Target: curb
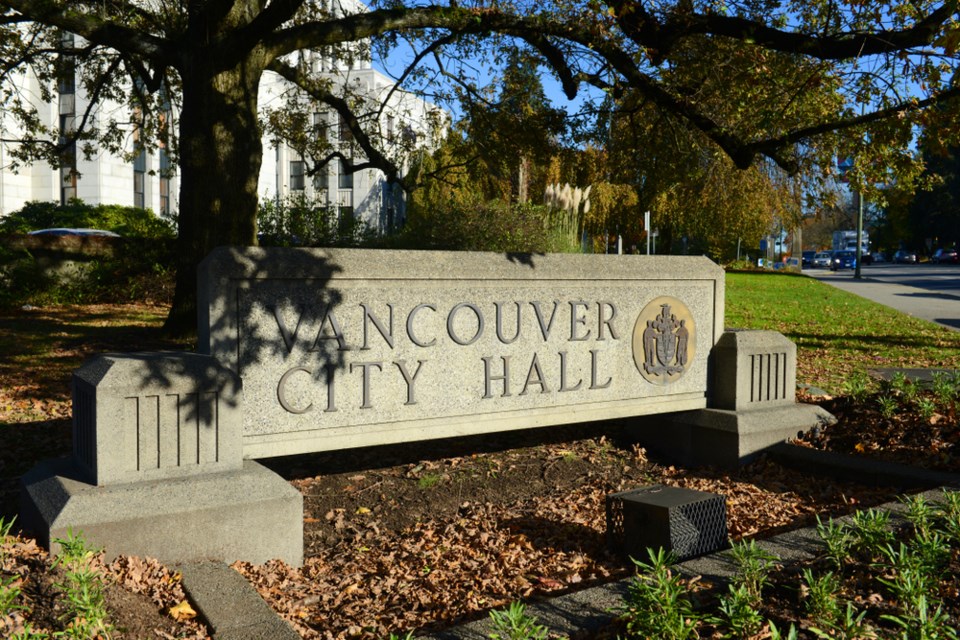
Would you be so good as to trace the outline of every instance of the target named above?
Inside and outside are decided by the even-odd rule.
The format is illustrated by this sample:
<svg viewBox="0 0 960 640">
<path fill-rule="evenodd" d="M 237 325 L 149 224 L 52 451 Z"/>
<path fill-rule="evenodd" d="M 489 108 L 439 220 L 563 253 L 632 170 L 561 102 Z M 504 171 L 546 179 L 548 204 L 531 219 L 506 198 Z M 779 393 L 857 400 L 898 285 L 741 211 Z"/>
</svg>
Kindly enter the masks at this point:
<svg viewBox="0 0 960 640">
<path fill-rule="evenodd" d="M 179 565 L 175 568 L 181 573 L 184 590 L 201 617 L 206 621 L 215 640 L 300 640 L 300 635 L 263 600 L 252 585 L 242 576 L 224 563 L 214 562 L 203 562 Z"/>
</svg>

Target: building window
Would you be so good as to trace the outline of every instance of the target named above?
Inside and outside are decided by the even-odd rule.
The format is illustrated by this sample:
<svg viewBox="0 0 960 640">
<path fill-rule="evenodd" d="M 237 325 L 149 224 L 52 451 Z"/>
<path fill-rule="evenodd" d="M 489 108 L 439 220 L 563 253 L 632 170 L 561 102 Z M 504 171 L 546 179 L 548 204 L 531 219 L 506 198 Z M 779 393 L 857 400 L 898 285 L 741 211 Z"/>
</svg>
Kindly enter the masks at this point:
<svg viewBox="0 0 960 640">
<path fill-rule="evenodd" d="M 353 174 L 346 169 L 346 164 L 343 160 L 339 160 L 339 168 L 338 189 L 352 189 L 354 185 Z"/>
<path fill-rule="evenodd" d="M 338 206 L 338 227 L 341 232 L 349 232 L 354 224 L 354 210 L 352 206 L 344 205 Z"/>
<path fill-rule="evenodd" d="M 146 181 L 146 151 L 142 148 L 134 161 L 134 208 L 146 209 L 145 185 Z"/>
<path fill-rule="evenodd" d="M 293 191 L 303 191 L 305 187 L 304 164 L 302 160 L 290 161 L 290 189 Z"/>
<path fill-rule="evenodd" d="M 328 125 L 323 113 L 315 112 L 312 117 L 313 125 L 313 132 L 316 140 L 324 142 L 324 143 L 328 141 Z"/>
<path fill-rule="evenodd" d="M 159 181 L 160 213 L 168 216 L 171 212 L 171 200 L 170 195 L 171 177 L 171 164 L 169 156 L 165 148 L 160 148 L 159 153 Z"/>
<path fill-rule="evenodd" d="M 339 139 L 341 142 L 350 143 L 354 141 L 353 133 L 344 117 L 340 115 L 339 120 Z"/>
</svg>

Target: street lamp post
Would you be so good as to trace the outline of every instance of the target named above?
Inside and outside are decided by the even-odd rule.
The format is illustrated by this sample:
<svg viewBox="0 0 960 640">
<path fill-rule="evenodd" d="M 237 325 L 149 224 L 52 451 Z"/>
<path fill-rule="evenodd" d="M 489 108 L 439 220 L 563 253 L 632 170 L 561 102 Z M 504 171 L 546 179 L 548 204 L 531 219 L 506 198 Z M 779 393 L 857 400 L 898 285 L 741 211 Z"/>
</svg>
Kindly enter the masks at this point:
<svg viewBox="0 0 960 640">
<path fill-rule="evenodd" d="M 861 267 L 863 248 L 862 240 L 863 228 L 863 195 L 862 190 L 858 190 L 858 213 L 856 231 L 856 257 L 854 279 L 861 279 Z"/>
</svg>

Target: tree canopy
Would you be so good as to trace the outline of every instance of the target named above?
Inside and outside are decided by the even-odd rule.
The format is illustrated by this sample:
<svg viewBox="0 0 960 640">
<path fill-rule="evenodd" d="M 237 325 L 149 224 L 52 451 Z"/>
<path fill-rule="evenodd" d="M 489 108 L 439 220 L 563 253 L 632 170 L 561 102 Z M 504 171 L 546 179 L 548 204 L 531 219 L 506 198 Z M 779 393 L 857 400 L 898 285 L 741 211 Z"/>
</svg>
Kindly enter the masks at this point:
<svg viewBox="0 0 960 640">
<path fill-rule="evenodd" d="M 5 79 L 14 84 L 3 92 L 4 108 L 24 122 L 29 144 L 20 149 L 57 162 L 64 148 L 60 133 L 27 108 L 16 90 L 17 75 L 28 69 L 45 84 L 44 97 L 52 100 L 66 69 L 77 68 L 88 96 L 123 101 L 130 92 L 143 130 L 151 128 L 176 151 L 180 172 L 178 285 L 168 328 L 180 331 L 194 326 L 195 266 L 215 245 L 256 243 L 257 179 L 263 153 L 257 88 L 263 74 L 269 69 L 302 86 L 309 97 L 336 110 L 350 127 L 367 161 L 399 181 L 401 173 L 334 85 L 316 81 L 294 55 L 302 51 L 350 51 L 367 43 L 386 49 L 402 40 L 410 50 L 410 67 L 397 75 L 413 88 L 429 88 L 446 81 L 471 91 L 470 64 L 502 62 L 505 49 L 521 48 L 556 76 L 568 98 L 590 84 L 617 103 L 630 92 L 720 148 L 737 168 L 746 169 L 761 157 L 790 172 L 801 167 L 806 150 L 822 135 L 840 131 L 858 132 L 861 156 L 905 146 L 917 124 L 936 125 L 945 136 L 955 135 L 957 86 L 953 83 L 960 32 L 957 1 L 821 0 L 542 0 L 451 0 L 447 3 L 394 0 L 373 1 L 368 11 L 344 13 L 335 2 L 307 0 L 0 0 L 0 59 Z M 751 73 L 737 79 L 736 90 L 704 101 L 692 81 L 676 83 L 671 75 L 685 55 L 715 62 L 731 55 L 731 43 L 742 45 L 735 54 L 751 58 Z M 120 121 L 79 116 L 74 136 L 93 145 L 117 145 L 131 130 Z M 807 109 L 800 118 L 791 105 L 822 82 L 832 83 L 838 102 L 818 113 Z M 798 73 L 781 79 L 778 63 L 765 63 L 782 55 L 801 62 Z M 174 117 L 148 117 L 172 100 Z"/>
</svg>

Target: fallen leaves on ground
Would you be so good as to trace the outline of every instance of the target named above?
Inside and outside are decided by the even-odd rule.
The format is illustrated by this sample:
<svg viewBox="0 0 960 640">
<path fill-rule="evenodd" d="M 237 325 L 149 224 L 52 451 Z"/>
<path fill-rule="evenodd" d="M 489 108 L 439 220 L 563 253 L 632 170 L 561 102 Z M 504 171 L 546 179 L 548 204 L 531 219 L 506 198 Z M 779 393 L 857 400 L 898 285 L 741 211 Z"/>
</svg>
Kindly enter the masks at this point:
<svg viewBox="0 0 960 640">
<path fill-rule="evenodd" d="M 584 478 L 507 501 L 461 502 L 455 513 L 391 527 L 388 502 L 362 514 L 348 506 L 364 481 L 385 483 L 390 473 L 409 474 L 411 466 L 383 469 L 360 480 L 348 473 L 299 481 L 302 490 L 318 493 L 318 483 L 339 488 L 344 508 L 329 510 L 319 521 L 337 530 L 339 536 L 333 544 L 316 548 L 300 570 L 275 561 L 262 565 L 239 563 L 233 565 L 257 587 L 259 593 L 307 639 L 385 638 L 391 633 L 432 631 L 480 617 L 515 600 L 550 596 L 630 576 L 631 564 L 607 550 L 605 504 L 607 494 L 636 487 L 636 478 L 644 478 L 644 484 L 666 484 L 726 495 L 729 532 L 734 539 L 767 534 L 813 522 L 817 513 L 844 513 L 862 503 L 879 503 L 891 497 L 889 492 L 805 476 L 765 460 L 731 472 L 710 469 L 688 470 L 651 462 L 642 450 L 627 451 L 591 440 L 564 443 L 565 457 L 591 458 L 596 471 Z M 516 451 L 502 453 L 498 475 L 521 469 L 515 483 L 530 483 L 528 476 L 542 472 L 558 459 L 549 445 L 528 452 L 543 459 L 538 467 L 518 458 Z M 455 466 L 467 473 L 472 463 L 486 469 L 490 463 L 460 458 Z M 423 467 L 450 468 L 444 461 L 423 461 Z M 407 499 L 400 508 L 416 510 Z M 425 490 L 424 501 L 437 494 Z M 451 478 L 446 487 L 458 486 Z"/>
</svg>

